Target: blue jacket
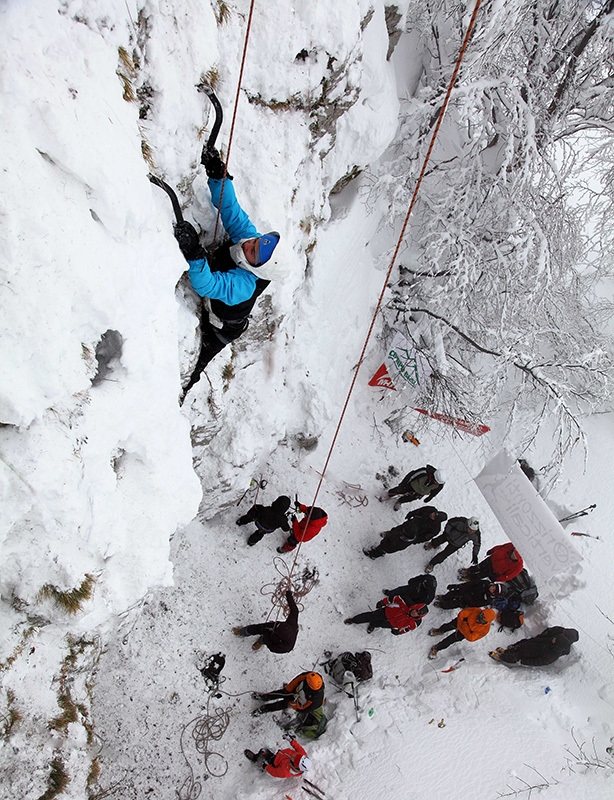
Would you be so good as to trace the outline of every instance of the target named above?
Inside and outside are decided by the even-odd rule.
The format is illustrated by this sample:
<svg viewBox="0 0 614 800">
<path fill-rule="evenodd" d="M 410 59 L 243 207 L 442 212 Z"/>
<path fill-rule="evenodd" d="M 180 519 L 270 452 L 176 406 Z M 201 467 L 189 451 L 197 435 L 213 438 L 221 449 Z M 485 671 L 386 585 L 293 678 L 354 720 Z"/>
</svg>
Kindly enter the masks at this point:
<svg viewBox="0 0 614 800">
<path fill-rule="evenodd" d="M 255 292 L 257 279 L 255 275 L 239 267 L 225 272 L 212 272 L 206 258 L 189 261 L 188 275 L 195 291 L 201 296 L 221 301 L 231 306 L 236 305 L 250 299 Z M 225 182 L 220 213 L 223 225 L 233 244 L 242 239 L 260 237 L 259 233 L 237 201 L 232 180 L 227 178 Z M 213 204 L 218 207 L 223 180 L 209 179 L 208 183 Z"/>
</svg>

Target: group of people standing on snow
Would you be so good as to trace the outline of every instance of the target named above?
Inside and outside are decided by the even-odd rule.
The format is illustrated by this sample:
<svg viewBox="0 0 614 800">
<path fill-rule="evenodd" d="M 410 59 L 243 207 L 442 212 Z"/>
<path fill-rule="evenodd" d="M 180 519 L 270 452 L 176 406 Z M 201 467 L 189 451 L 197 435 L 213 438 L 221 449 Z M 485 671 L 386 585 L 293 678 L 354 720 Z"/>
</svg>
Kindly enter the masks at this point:
<svg viewBox="0 0 614 800">
<path fill-rule="evenodd" d="M 495 619 L 504 624 L 503 609 L 512 609 L 522 624 L 521 602 L 534 602 L 538 592 L 525 570 L 522 557 L 511 542 L 493 546 L 482 561 L 478 561 L 481 547 L 480 523 L 476 517 L 451 517 L 431 504 L 408 511 L 403 522 L 382 534 L 380 544 L 362 550 L 372 560 L 421 544 L 428 551 L 444 548 L 430 557 L 422 572 L 398 587 L 384 590 L 374 609 L 346 619 L 345 624 L 367 624 L 367 634 L 378 628 L 388 629 L 394 635 L 401 635 L 419 628 L 431 605 L 443 609 L 460 609 L 455 617 L 429 630 L 431 636 L 448 635 L 429 649 L 429 659 L 457 642 L 479 640 L 488 634 Z M 327 523 L 328 517 L 324 509 L 304 505 L 295 499 L 294 514 L 288 519 L 292 501 L 284 494 L 268 505 L 255 504 L 236 522 L 240 527 L 252 523 L 255 527 L 247 539 L 248 547 L 257 544 L 267 534 L 280 530 L 289 536 L 276 550 L 281 553 L 291 552 L 299 543 L 313 539 Z M 579 634 L 573 629 L 551 627 L 534 637 L 521 640 L 506 648 L 497 648 L 488 654 L 501 663 L 535 666 L 547 665 L 569 653 Z M 290 707 L 303 716 L 321 707 L 324 700 L 324 682 L 319 672 L 302 673 L 281 689 L 252 696 L 264 703 L 252 712 L 255 716 Z M 233 628 L 238 636 L 258 636 L 252 647 L 257 650 L 264 645 L 277 654 L 293 650 L 298 635 L 298 610 L 291 591 L 286 594 L 288 615 L 285 620 Z M 443 471 L 427 465 L 408 473 L 398 485 L 388 490 L 388 498 L 396 498 L 394 508 L 421 499 L 428 504 L 444 488 L 446 477 Z M 305 751 L 292 736 L 288 735 L 291 748 L 275 753 L 265 747 L 257 753 L 245 751 L 247 756 L 272 775 L 283 778 L 299 775 L 310 763 Z M 434 568 L 467 545 L 471 544 L 471 564 L 459 569 L 459 583 L 448 585 L 446 593 L 438 594 Z M 524 574 L 525 582 L 515 583 Z"/>
<path fill-rule="evenodd" d="M 456 617 L 428 631 L 431 636 L 449 635 L 429 649 L 429 658 L 459 641 L 476 641 L 487 635 L 495 619 L 513 629 L 522 625 L 521 601 L 532 602 L 537 598 L 537 591 L 524 567 L 523 559 L 511 541 L 488 549 L 485 559 L 478 562 L 481 545 L 480 523 L 476 517 L 451 517 L 430 504 L 407 512 L 404 522 L 383 533 L 379 544 L 362 550 L 367 557 L 376 559 L 421 543 L 426 551 L 444 546 L 440 552 L 432 556 L 424 568 L 424 573 L 413 578 L 405 586 L 392 590 L 384 589 L 384 597 L 377 602 L 375 610 L 362 613 L 346 619 L 345 624 L 367 623 L 368 634 L 377 628 L 389 629 L 393 635 L 403 634 L 420 626 L 431 602 L 438 608 L 461 608 Z M 499 648 L 489 654 L 496 660 L 506 663 L 529 663 L 525 658 L 531 659 L 533 664 L 548 664 L 569 651 L 568 644 L 578 639 L 575 629 L 552 628 L 531 639 L 522 640 L 506 650 Z M 393 509 L 398 510 L 403 504 L 421 499 L 428 504 L 443 488 L 447 479 L 444 472 L 429 464 L 407 474 L 398 485 L 388 490 L 388 498 L 397 498 Z M 436 595 L 436 581 L 432 573 L 435 568 L 470 542 L 472 546 L 471 564 L 459 570 L 460 584 L 449 584 L 447 594 Z M 533 591 L 522 593 L 513 582 L 521 575 L 525 575 Z"/>
</svg>

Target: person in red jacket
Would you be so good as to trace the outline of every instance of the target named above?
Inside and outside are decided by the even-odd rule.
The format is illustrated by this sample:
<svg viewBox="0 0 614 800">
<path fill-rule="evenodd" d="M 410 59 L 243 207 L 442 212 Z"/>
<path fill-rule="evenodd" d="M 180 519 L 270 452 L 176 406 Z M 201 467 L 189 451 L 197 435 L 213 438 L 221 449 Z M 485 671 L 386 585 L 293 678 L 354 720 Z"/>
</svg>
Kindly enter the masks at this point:
<svg viewBox="0 0 614 800">
<path fill-rule="evenodd" d="M 390 629 L 392 634 L 397 635 L 413 630 L 421 624 L 423 618 L 428 612 L 428 606 L 423 603 L 408 605 L 398 594 L 393 597 L 386 596 L 377 604 L 378 608 L 374 611 L 366 612 L 344 620 L 344 624 L 355 624 L 368 622 L 367 633 L 371 633 L 377 627 Z"/>
<path fill-rule="evenodd" d="M 492 622 L 496 616 L 495 609 L 489 608 L 470 607 L 461 610 L 456 618 L 444 624 L 438 628 L 434 628 L 429 631 L 429 635 L 436 636 L 449 631 L 454 631 L 451 635 L 432 647 L 429 653 L 429 658 L 434 658 L 440 650 L 445 649 L 455 643 L 464 639 L 468 641 L 476 641 L 488 634 Z"/>
<path fill-rule="evenodd" d="M 292 531 L 286 542 L 281 546 L 277 548 L 277 553 L 292 552 L 299 542 L 305 542 L 309 541 L 315 537 L 327 523 L 328 519 L 327 513 L 322 509 L 314 506 L 310 507 L 295 501 L 295 509 L 306 515 L 299 521 L 294 515 L 292 518 Z"/>
<path fill-rule="evenodd" d="M 289 734 L 284 734 L 284 738 L 288 740 L 291 748 L 286 748 L 274 753 L 269 748 L 262 748 L 257 754 L 247 749 L 244 752 L 247 758 L 254 763 L 259 764 L 261 768 L 276 778 L 287 778 L 298 777 L 311 768 L 311 762 L 304 748 Z"/>
<path fill-rule="evenodd" d="M 488 551 L 488 557 L 476 565 L 459 571 L 459 577 L 465 581 L 481 578 L 487 578 L 494 582 L 505 582 L 517 576 L 522 570 L 524 566 L 522 558 L 512 543 L 508 542 L 504 544 L 495 546 Z"/>
</svg>

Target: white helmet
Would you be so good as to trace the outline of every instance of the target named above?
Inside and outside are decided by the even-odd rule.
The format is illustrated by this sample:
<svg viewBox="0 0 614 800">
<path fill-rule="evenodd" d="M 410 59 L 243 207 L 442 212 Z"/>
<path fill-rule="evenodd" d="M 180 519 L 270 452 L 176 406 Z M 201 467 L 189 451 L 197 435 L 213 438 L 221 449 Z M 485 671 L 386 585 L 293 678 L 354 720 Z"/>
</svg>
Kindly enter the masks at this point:
<svg viewBox="0 0 614 800">
<path fill-rule="evenodd" d="M 309 757 L 305 756 L 302 756 L 299 762 L 299 769 L 303 772 L 310 770 L 312 766 L 312 763 Z"/>
<path fill-rule="evenodd" d="M 471 517 L 468 521 L 468 526 L 469 530 L 475 531 L 479 530 L 479 520 L 475 517 Z"/>
<path fill-rule="evenodd" d="M 443 485 L 446 481 L 447 477 L 446 473 L 442 470 L 440 469 L 436 469 L 433 474 L 434 480 L 438 483 Z"/>
</svg>

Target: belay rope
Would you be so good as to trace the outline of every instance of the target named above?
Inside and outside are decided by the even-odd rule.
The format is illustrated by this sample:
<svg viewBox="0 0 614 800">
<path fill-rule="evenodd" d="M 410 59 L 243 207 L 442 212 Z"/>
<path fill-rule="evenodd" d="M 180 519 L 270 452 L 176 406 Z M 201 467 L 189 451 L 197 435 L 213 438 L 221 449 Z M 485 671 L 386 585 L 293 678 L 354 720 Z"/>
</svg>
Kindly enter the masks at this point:
<svg viewBox="0 0 614 800">
<path fill-rule="evenodd" d="M 315 492 L 309 513 L 305 521 L 305 528 L 309 523 L 310 519 L 331 459 L 346 412 L 357 381 L 359 372 L 364 360 L 366 352 L 383 300 L 388 283 L 404 238 L 411 214 L 415 206 L 419 192 L 451 95 L 459 73 L 461 64 L 474 29 L 478 13 L 482 0 L 477 0 L 467 28 L 447 90 L 430 141 L 412 196 L 406 216 L 388 269 L 385 276 L 380 294 L 367 332 L 359 358 L 354 369 L 354 373 L 335 431 Z M 299 541 L 290 572 L 290 577 L 292 576 L 302 544 Z"/>
</svg>

